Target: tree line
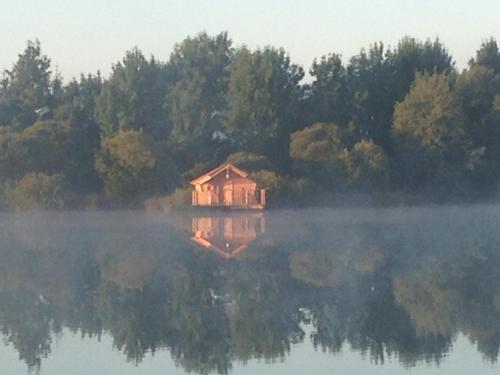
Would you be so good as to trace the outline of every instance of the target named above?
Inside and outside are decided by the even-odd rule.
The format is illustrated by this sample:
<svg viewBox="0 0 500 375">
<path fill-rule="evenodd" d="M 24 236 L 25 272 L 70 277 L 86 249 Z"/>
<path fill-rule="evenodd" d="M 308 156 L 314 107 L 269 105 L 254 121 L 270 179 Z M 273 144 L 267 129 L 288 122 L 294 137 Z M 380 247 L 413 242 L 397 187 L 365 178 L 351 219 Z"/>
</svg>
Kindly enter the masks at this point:
<svg viewBox="0 0 500 375">
<path fill-rule="evenodd" d="M 139 206 L 149 197 L 172 194 L 172 205 L 186 201 L 186 184 L 192 178 L 224 161 L 230 161 L 250 171 L 269 191 L 270 201 L 276 205 L 312 204 L 356 194 L 394 201 L 399 198 L 432 201 L 485 199 L 497 196 L 500 173 L 500 54 L 495 38 L 484 40 L 466 68 L 459 72 L 445 46 L 438 39 L 422 41 L 405 36 L 393 48 L 377 42 L 346 61 L 334 53 L 314 59 L 306 81 L 303 67 L 293 63 L 285 50 L 272 47 L 254 49 L 234 46 L 226 32 L 213 36 L 201 33 L 177 44 L 167 61 L 145 56 L 137 47 L 127 51 L 122 60 L 113 64 L 109 77 L 102 77 L 100 73 L 83 75 L 65 84 L 59 74 L 53 72 L 50 59 L 44 55 L 39 41 L 29 42 L 10 70 L 5 71 L 0 86 L 0 168 L 1 204 L 4 208 L 25 209 L 37 208 Z"/>
</svg>

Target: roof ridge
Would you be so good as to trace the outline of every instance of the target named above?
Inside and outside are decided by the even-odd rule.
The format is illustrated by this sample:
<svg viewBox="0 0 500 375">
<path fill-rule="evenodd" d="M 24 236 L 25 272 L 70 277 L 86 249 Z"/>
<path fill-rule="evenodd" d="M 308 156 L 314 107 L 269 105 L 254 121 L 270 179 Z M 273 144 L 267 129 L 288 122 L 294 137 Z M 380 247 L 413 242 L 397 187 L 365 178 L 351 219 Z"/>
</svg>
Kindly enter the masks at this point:
<svg viewBox="0 0 500 375">
<path fill-rule="evenodd" d="M 228 162 L 226 162 L 211 170 L 190 181 L 191 184 L 196 185 L 196 184 L 205 182 L 210 180 L 221 172 L 225 169 L 227 168 L 231 168 L 234 172 L 238 174 L 242 177 L 247 177 L 249 174 L 245 171 L 237 167 L 233 164 Z"/>
</svg>

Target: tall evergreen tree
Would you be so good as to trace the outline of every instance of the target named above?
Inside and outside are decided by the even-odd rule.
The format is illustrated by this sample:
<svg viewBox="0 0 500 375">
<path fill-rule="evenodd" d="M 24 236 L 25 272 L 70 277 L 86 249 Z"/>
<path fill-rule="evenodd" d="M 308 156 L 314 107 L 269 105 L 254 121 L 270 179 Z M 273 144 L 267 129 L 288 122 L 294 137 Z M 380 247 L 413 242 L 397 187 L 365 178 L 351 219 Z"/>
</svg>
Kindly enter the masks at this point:
<svg viewBox="0 0 500 375">
<path fill-rule="evenodd" d="M 0 87 L 0 125 L 5 125 L 9 124 L 16 125 L 22 128 L 31 124 L 40 116 L 44 115 L 55 106 L 55 92 L 60 88 L 61 84 L 59 77 L 54 78 L 50 68 L 51 64 L 50 59 L 46 56 L 42 54 L 40 41 L 28 41 L 27 46 L 23 53 L 19 55 L 18 59 L 11 70 L 6 71 Z"/>
<path fill-rule="evenodd" d="M 470 61 L 470 66 L 478 65 L 486 67 L 492 69 L 496 74 L 500 74 L 500 51 L 497 42 L 495 38 L 491 38 L 482 42 L 480 49 L 476 53 L 476 57 Z"/>
</svg>

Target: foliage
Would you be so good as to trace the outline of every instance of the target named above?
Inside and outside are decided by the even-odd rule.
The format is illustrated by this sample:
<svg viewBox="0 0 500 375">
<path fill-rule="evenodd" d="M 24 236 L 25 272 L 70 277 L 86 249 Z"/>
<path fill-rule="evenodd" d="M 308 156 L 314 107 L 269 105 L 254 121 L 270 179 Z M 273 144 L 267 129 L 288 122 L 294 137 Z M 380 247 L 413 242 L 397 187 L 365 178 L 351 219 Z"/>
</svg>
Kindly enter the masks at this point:
<svg viewBox="0 0 500 375">
<path fill-rule="evenodd" d="M 342 150 L 343 146 L 342 137 L 342 131 L 336 124 L 318 123 L 296 132 L 291 135 L 290 156 L 295 160 L 306 162 L 328 162 L 337 159 L 338 155 Z"/>
<path fill-rule="evenodd" d="M 0 142 L 3 151 L 0 160 L 0 169 L 3 179 L 18 179 L 28 172 L 41 172 L 49 174 L 60 173 L 66 172 L 69 168 L 68 161 L 72 156 L 68 156 L 70 147 L 70 129 L 67 123 L 49 120 L 36 122 L 20 132 L 15 131 L 11 128 L 5 128 L 0 133 Z"/>
<path fill-rule="evenodd" d="M 0 183 L 2 183 L 9 179 L 15 178 L 22 174 L 24 169 L 22 166 L 25 162 L 26 158 L 22 144 L 22 136 L 18 133 L 7 127 L 0 128 Z"/>
<path fill-rule="evenodd" d="M 329 123 L 316 123 L 311 126 L 299 131 L 292 133 L 290 147 L 290 157 L 294 160 L 296 168 L 304 175 L 312 178 L 321 184 L 328 186 L 335 183 L 339 184 L 341 178 L 343 173 L 343 165 L 342 154 L 350 135 L 348 130 L 342 129 L 335 124 Z"/>
<path fill-rule="evenodd" d="M 118 131 L 113 137 L 103 139 L 102 148 L 96 159 L 96 169 L 102 177 L 107 194 L 124 203 L 129 199 L 133 205 L 137 197 L 155 194 L 166 191 L 175 186 L 177 177 L 175 169 L 163 146 L 150 136 L 136 130 Z"/>
<path fill-rule="evenodd" d="M 308 119 L 308 123 L 321 122 L 333 122 L 341 124 L 347 124 L 350 113 L 350 105 L 348 76 L 346 67 L 344 66 L 340 55 L 335 54 L 331 54 L 313 62 L 310 73 L 314 80 L 311 85 L 310 102 L 311 107 L 308 112 L 314 117 Z"/>
<path fill-rule="evenodd" d="M 137 48 L 127 52 L 122 61 L 115 64 L 110 78 L 103 86 L 102 91 L 97 100 L 98 117 L 101 125 L 103 135 L 108 136 L 119 130 L 135 129 L 143 131 L 156 136 L 165 136 L 167 128 L 166 117 L 162 105 L 162 100 L 166 93 L 166 78 L 165 69 L 152 58 L 148 61 Z"/>
<path fill-rule="evenodd" d="M 65 204 L 66 185 L 64 176 L 60 174 L 48 175 L 41 173 L 29 173 L 16 182 L 8 183 L 4 192 L 6 204 L 11 208 L 17 210 L 59 209 L 64 208 Z"/>
<path fill-rule="evenodd" d="M 187 183 L 205 173 L 207 173 L 205 172 L 214 168 L 214 166 L 208 163 L 200 162 L 201 163 L 196 163 L 192 168 L 186 171 L 182 174 L 182 178 L 183 182 Z"/>
<path fill-rule="evenodd" d="M 183 156 L 176 161 L 187 168 L 198 162 L 212 161 L 209 159 L 214 156 L 213 148 L 218 146 L 219 139 L 213 137 L 215 133 L 222 130 L 222 115 L 226 108 L 226 99 L 228 72 L 228 67 L 232 54 L 231 41 L 225 32 L 212 37 L 203 32 L 194 37 L 188 37 L 181 43 L 176 45 L 169 61 L 169 70 L 172 76 L 172 86 L 166 96 L 166 106 L 171 126 L 171 134 L 170 141 L 178 153 Z"/>
<path fill-rule="evenodd" d="M 272 168 L 271 164 L 265 156 L 248 153 L 242 152 L 234 153 L 228 156 L 226 162 L 233 164 L 250 172 L 264 169 L 268 169 Z"/>
<path fill-rule="evenodd" d="M 43 54 L 40 43 L 30 41 L 0 82 L 0 184 L 20 180 L 26 173 L 63 174 L 68 188 L 81 202 L 108 202 L 136 205 L 145 197 L 168 193 L 209 169 L 228 161 L 252 172 L 273 171 L 274 177 L 268 181 L 272 186 L 280 179 L 279 199 L 281 205 L 327 195 L 367 195 L 408 196 L 410 200 L 484 199 L 494 197 L 500 190 L 500 52 L 495 38 L 484 40 L 466 69 L 458 71 L 449 52 L 439 39 L 421 41 L 406 35 L 391 49 L 378 41 L 346 60 L 333 51 L 313 61 L 309 70 L 311 82 L 303 82 L 304 69 L 293 62 L 285 50 L 270 46 L 254 49 L 244 46 L 235 48 L 227 33 L 212 35 L 203 32 L 185 39 L 176 45 L 167 61 L 145 56 L 137 47 L 126 52 L 121 60 L 113 64 L 110 75 L 84 74 L 66 83 L 52 69 L 50 59 Z"/>
<path fill-rule="evenodd" d="M 462 173 L 465 172 L 468 147 L 464 129 L 464 115 L 452 92 L 446 74 L 418 74 L 414 83 L 406 98 L 395 106 L 393 133 L 399 151 L 398 155 L 402 166 L 399 171 L 406 187 L 417 190 L 427 187 L 452 187 L 460 178 Z"/>
<path fill-rule="evenodd" d="M 486 67 L 492 69 L 496 74 L 500 73 L 500 52 L 497 41 L 493 37 L 483 41 L 480 48 L 477 52 L 475 59 L 470 60 L 470 65 L 473 66 L 477 65 Z"/>
<path fill-rule="evenodd" d="M 297 105 L 302 95 L 302 91 L 299 84 L 304 74 L 302 68 L 292 63 L 287 53 L 281 49 L 267 48 L 251 52 L 248 48 L 244 47 L 235 52 L 229 70 L 229 106 L 225 128 L 241 150 L 265 156 L 281 167 L 285 161 L 288 155 L 287 145 L 288 135 L 296 126 L 296 116 Z"/>
<path fill-rule="evenodd" d="M 52 73 L 50 69 L 50 59 L 41 53 L 41 47 L 39 41 L 33 42 L 29 41 L 26 48 L 23 53 L 19 55 L 18 61 L 14 65 L 12 69 L 5 71 L 5 75 L 1 85 L 0 94 L 0 125 L 12 124 L 21 127 L 28 125 L 37 119 L 37 111 L 52 108 L 57 94 L 60 87 L 60 81 L 58 77 L 52 79 Z"/>
<path fill-rule="evenodd" d="M 392 147 L 391 128 L 394 108 L 394 104 L 404 98 L 415 78 L 416 73 L 453 73 L 452 58 L 439 40 L 422 42 L 410 37 L 403 37 L 393 50 L 385 48 L 384 43 L 375 43 L 367 50 L 363 50 L 357 55 L 351 58 L 348 68 L 347 67 L 352 110 L 350 121 L 355 124 L 360 136 L 372 139 L 383 148 L 390 151 Z"/>
<path fill-rule="evenodd" d="M 269 206 L 278 206 L 284 202 L 286 202 L 288 197 L 290 196 L 292 192 L 289 180 L 281 176 L 275 172 L 268 170 L 260 170 L 252 173 L 252 177 L 257 181 L 257 189 L 266 189 L 266 201 Z"/>
<path fill-rule="evenodd" d="M 490 68 L 480 64 L 472 64 L 471 68 L 462 72 L 458 77 L 454 91 L 460 106 L 463 110 L 465 118 L 464 128 L 466 133 L 466 137 L 477 150 L 482 150 L 480 158 L 476 163 L 471 179 L 475 190 L 483 193 L 494 191 L 498 185 L 500 156 L 498 146 L 500 139 L 499 119 L 495 114 L 495 98 L 500 91 L 500 75 Z"/>
<path fill-rule="evenodd" d="M 383 149 L 371 140 L 362 140 L 355 144 L 352 150 L 344 149 L 340 159 L 344 162 L 348 182 L 351 186 L 357 188 L 374 190 L 379 189 L 385 185 L 388 180 L 388 161 Z"/>
</svg>

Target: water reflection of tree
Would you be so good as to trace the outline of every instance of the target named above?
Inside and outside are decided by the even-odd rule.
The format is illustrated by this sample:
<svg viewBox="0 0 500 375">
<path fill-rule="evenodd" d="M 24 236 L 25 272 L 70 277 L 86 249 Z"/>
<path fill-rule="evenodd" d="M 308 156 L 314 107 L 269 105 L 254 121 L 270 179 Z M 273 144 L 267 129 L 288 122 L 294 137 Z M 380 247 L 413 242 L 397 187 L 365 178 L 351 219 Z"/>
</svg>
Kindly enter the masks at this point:
<svg viewBox="0 0 500 375">
<path fill-rule="evenodd" d="M 426 269 L 417 269 L 412 273 L 407 273 L 394 278 L 394 288 L 397 300 L 408 312 L 418 331 L 423 334 L 439 334 L 445 336 L 453 336 L 457 331 L 465 334 L 472 342 L 477 344 L 478 350 L 487 358 L 492 361 L 497 361 L 500 342 L 500 312 L 496 305 L 496 297 L 500 291 L 500 275 L 498 268 L 500 261 L 497 254 L 496 259 L 472 257 L 465 255 L 455 260 L 455 264 L 450 264 L 444 259 L 436 263 L 426 265 Z"/>
<path fill-rule="evenodd" d="M 53 318 L 50 307 L 30 293 L 24 293 L 2 293 L 0 296 L 0 329 L 5 341 L 13 346 L 18 351 L 20 360 L 25 362 L 30 370 L 36 369 L 40 368 L 41 360 L 49 355 L 51 351 L 51 337 L 56 326 L 51 324 Z"/>
<path fill-rule="evenodd" d="M 228 293 L 229 303 L 227 310 L 231 333 L 231 341 L 236 358 L 244 362 L 254 358 L 262 358 L 268 361 L 284 357 L 289 351 L 292 344 L 302 341 L 304 334 L 300 326 L 301 321 L 300 304 L 300 285 L 289 277 L 286 259 L 283 254 L 270 250 L 271 255 L 265 258 L 259 258 L 252 261 L 236 263 L 228 276 L 226 289 Z"/>
<path fill-rule="evenodd" d="M 256 241 L 250 255 L 228 261 L 207 252 L 195 251 L 188 237 L 155 218 L 117 218 L 113 221 L 84 220 L 76 225 L 65 218 L 43 225 L 38 222 L 8 225 L 0 227 L 2 262 L 0 266 L 0 325 L 5 341 L 13 345 L 31 369 L 39 366 L 42 358 L 49 355 L 52 340 L 64 327 L 91 336 L 107 333 L 113 337 L 114 346 L 136 365 L 148 355 L 168 349 L 177 364 L 187 370 L 202 374 L 210 372 L 229 373 L 233 362 L 261 358 L 267 361 L 285 358 L 295 343 L 310 339 L 316 348 L 335 353 L 348 346 L 380 363 L 393 356 L 406 366 L 413 366 L 422 361 L 439 363 L 450 349 L 457 334 L 465 334 L 490 361 L 497 360 L 500 343 L 500 239 L 493 228 L 497 220 L 488 220 L 468 229 L 463 218 L 452 225 L 437 218 L 427 222 L 411 220 L 393 221 L 329 222 L 320 217 L 298 224 L 292 220 L 287 230 L 277 227 L 262 241 Z M 311 338 L 304 337 L 303 324 L 312 326 Z"/>
</svg>

